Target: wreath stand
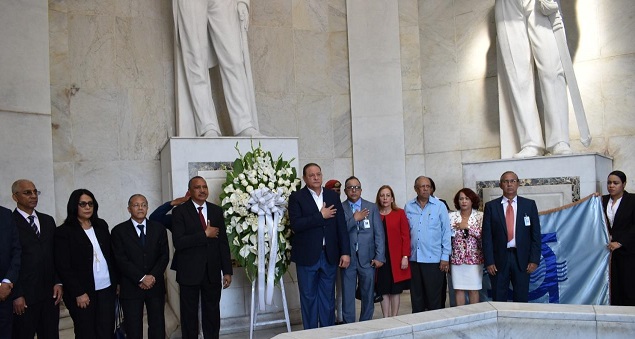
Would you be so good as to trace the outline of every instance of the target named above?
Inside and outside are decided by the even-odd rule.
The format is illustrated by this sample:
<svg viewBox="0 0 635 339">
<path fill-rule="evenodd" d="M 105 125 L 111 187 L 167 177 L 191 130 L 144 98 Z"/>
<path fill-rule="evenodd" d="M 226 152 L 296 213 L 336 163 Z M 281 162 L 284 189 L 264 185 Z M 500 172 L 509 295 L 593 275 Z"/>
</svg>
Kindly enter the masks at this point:
<svg viewBox="0 0 635 339">
<path fill-rule="evenodd" d="M 280 277 L 279 282 L 279 287 L 281 291 L 282 296 L 282 300 L 284 312 L 284 319 L 278 319 L 267 321 L 261 322 L 257 322 L 257 319 L 259 307 L 257 307 L 258 302 L 258 298 L 256 298 L 256 286 L 257 278 L 252 282 L 251 291 L 251 301 L 250 324 L 250 339 L 253 339 L 253 333 L 256 326 L 273 324 L 282 323 L 286 323 L 287 332 L 291 332 L 290 322 L 283 279 L 283 277 Z"/>
</svg>

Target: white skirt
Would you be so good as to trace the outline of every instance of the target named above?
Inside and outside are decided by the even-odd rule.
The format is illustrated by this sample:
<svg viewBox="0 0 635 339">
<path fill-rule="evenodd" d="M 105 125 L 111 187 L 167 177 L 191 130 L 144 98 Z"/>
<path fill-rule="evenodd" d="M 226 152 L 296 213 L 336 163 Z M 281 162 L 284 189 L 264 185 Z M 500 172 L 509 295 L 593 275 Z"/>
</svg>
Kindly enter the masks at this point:
<svg viewBox="0 0 635 339">
<path fill-rule="evenodd" d="M 452 283 L 454 289 L 459 290 L 481 290 L 482 288 L 483 265 L 468 265 L 465 264 L 461 265 L 451 265 L 451 269 Z"/>
</svg>

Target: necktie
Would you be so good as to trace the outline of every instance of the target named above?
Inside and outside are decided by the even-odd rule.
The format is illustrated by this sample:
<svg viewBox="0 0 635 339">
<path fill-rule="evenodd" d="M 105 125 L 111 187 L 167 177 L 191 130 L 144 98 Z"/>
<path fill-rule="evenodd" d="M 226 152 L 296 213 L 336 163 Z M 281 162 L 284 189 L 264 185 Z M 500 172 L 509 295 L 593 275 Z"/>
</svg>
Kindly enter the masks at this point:
<svg viewBox="0 0 635 339">
<path fill-rule="evenodd" d="M 146 234 L 144 232 L 144 226 L 143 224 L 139 224 L 138 226 L 137 224 L 137 228 L 139 228 L 140 232 L 140 241 L 142 246 L 145 246 L 146 236 Z"/>
<path fill-rule="evenodd" d="M 201 225 L 204 231 L 207 227 L 207 224 L 205 220 L 205 218 L 202 213 L 203 207 L 198 207 L 198 213 L 201 224 Z"/>
<path fill-rule="evenodd" d="M 30 226 L 34 231 L 37 237 L 38 236 L 39 238 L 40 234 L 39 230 L 38 228 L 34 221 L 35 217 L 33 215 L 29 215 L 31 216 L 28 216 Z"/>
<path fill-rule="evenodd" d="M 505 215 L 507 230 L 507 238 L 508 242 L 512 240 L 514 236 L 514 228 L 515 224 L 513 207 L 512 204 L 512 200 L 508 199 L 508 202 Z"/>
</svg>

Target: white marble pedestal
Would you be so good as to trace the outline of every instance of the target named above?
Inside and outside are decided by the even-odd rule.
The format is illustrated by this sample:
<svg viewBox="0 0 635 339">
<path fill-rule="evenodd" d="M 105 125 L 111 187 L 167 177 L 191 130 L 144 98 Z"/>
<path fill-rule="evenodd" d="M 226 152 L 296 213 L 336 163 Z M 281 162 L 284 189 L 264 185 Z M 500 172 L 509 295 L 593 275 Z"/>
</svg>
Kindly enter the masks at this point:
<svg viewBox="0 0 635 339">
<path fill-rule="evenodd" d="M 606 193 L 606 178 L 612 170 L 612 158 L 596 153 L 538 157 L 522 159 L 505 159 L 481 162 L 463 163 L 463 186 L 473 189 L 482 198 L 483 204 L 502 195 L 499 185 L 500 175 L 506 171 L 514 171 L 519 177 L 520 181 L 519 194 L 535 200 L 540 211 L 558 207 L 568 204 L 595 192 Z"/>
<path fill-rule="evenodd" d="M 170 139 L 161 151 L 162 194 L 164 202 L 186 194 L 189 178 L 198 175 L 206 178 L 209 188 L 209 201 L 218 204 L 222 184 L 226 178 L 224 168 L 229 167 L 239 155 L 235 148 L 237 143 L 240 151 L 243 155 L 259 144 L 275 158 L 282 154 L 284 159 L 295 159 L 291 162 L 301 177 L 301 170 L 298 166 L 298 138 L 271 138 L 265 137 L 255 139 L 236 137 L 198 138 L 175 137 Z M 231 287 L 222 291 L 221 304 L 221 334 L 249 330 L 251 286 L 243 268 L 235 267 Z M 178 285 L 175 280 L 175 272 L 169 269 L 166 272 L 168 280 L 168 294 L 167 303 L 176 317 L 166 319 L 166 331 L 173 334 L 171 338 L 180 338 L 180 331 L 173 332 L 178 324 L 179 310 Z M 284 278 L 287 301 L 292 323 L 300 322 L 299 297 L 294 264 Z M 267 306 L 267 311 L 259 313 L 259 321 L 284 318 L 281 292 L 277 288 L 273 306 Z M 169 235 L 171 258 L 173 254 L 173 246 Z"/>
</svg>

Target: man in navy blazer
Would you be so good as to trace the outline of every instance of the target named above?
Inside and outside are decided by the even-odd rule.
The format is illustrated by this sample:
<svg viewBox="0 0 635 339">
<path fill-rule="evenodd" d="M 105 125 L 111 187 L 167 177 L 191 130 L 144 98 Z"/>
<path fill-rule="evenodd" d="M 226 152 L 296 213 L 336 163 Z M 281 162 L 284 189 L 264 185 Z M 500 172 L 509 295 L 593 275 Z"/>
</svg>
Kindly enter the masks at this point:
<svg viewBox="0 0 635 339">
<path fill-rule="evenodd" d="M 220 306 L 221 290 L 230 286 L 233 272 L 228 241 L 222 208 L 206 201 L 209 194 L 207 183 L 204 178 L 197 176 L 189 180 L 188 187 L 191 199 L 173 209 L 172 216 L 172 237 L 175 250 L 171 268 L 176 271 L 176 278 L 180 288 L 180 316 L 182 336 L 185 339 L 198 339 L 198 312 L 200 299 L 202 315 L 202 328 L 204 338 L 219 338 L 220 324 Z"/>
<path fill-rule="evenodd" d="M 291 194 L 288 208 L 291 227 L 293 231 L 291 259 L 296 265 L 303 324 L 305 329 L 330 326 L 334 325 L 334 291 L 337 267 L 347 268 L 350 262 L 350 249 L 349 238 L 341 202 L 337 193 L 323 188 L 321 168 L 316 163 L 309 163 L 303 167 L 303 179 L 306 184 L 303 188 Z"/>
<path fill-rule="evenodd" d="M 14 284 L 18 279 L 19 275 L 21 250 L 18 233 L 11 211 L 1 206 L 0 207 L 0 338 L 10 338 L 12 331 L 13 314 L 12 291 Z"/>
<path fill-rule="evenodd" d="M 121 275 L 120 284 L 120 300 L 125 316 L 124 327 L 128 339 L 143 339 L 143 309 L 145 304 L 147 312 L 148 334 L 148 339 L 162 339 L 166 337 L 164 312 L 165 296 L 166 291 L 164 273 L 169 261 L 169 252 L 166 228 L 162 224 L 146 219 L 148 208 L 147 198 L 140 194 L 134 194 L 129 198 L 128 207 L 131 218 L 115 226 L 111 233 L 111 239 L 114 256 Z"/>
<path fill-rule="evenodd" d="M 500 177 L 500 186 L 503 191 L 503 196 L 485 204 L 483 226 L 482 245 L 486 267 L 490 276 L 492 287 L 493 301 L 508 301 L 508 288 L 511 280 L 513 288 L 513 302 L 527 302 L 529 291 L 529 275 L 536 269 L 540 262 L 541 252 L 541 238 L 540 223 L 537 208 L 535 201 L 517 196 L 517 192 L 519 184 L 517 175 L 513 172 L 507 171 Z"/>
<path fill-rule="evenodd" d="M 22 247 L 20 274 L 13 291 L 13 303 L 14 317 L 13 338 L 27 338 L 31 339 L 36 335 L 41 338 L 59 338 L 59 318 L 60 310 L 59 305 L 63 295 L 63 289 L 55 271 L 54 254 L 54 239 L 56 227 L 55 220 L 50 216 L 35 210 L 38 204 L 40 192 L 36 188 L 35 184 L 29 180 L 21 179 L 14 182 L 12 186 L 12 197 L 17 204 L 13 214 Z"/>
</svg>

